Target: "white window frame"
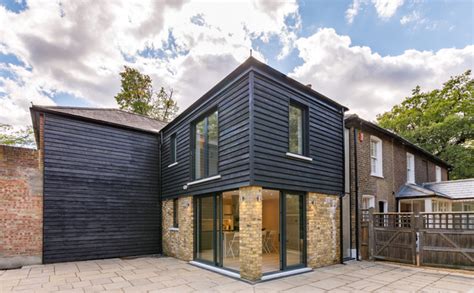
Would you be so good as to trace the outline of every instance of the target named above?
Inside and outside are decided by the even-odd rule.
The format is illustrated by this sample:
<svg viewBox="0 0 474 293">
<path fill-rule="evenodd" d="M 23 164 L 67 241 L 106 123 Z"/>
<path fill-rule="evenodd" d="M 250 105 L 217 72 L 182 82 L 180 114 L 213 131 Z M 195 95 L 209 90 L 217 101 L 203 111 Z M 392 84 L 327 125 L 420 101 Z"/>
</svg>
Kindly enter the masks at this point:
<svg viewBox="0 0 474 293">
<path fill-rule="evenodd" d="M 369 152 L 370 150 L 370 160 L 371 176 L 382 177 L 383 179 L 383 147 L 382 145 L 383 143 L 381 139 L 375 136 L 371 136 L 370 139 Z M 375 156 L 372 155 L 372 143 L 376 144 L 375 145 Z M 375 173 L 372 167 L 372 163 L 374 159 L 375 161 Z"/>
<path fill-rule="evenodd" d="M 407 173 L 407 183 L 415 183 L 415 156 L 412 154 L 407 152 L 406 155 L 407 165 L 406 163 Z"/>
<path fill-rule="evenodd" d="M 442 176 L 441 167 L 437 166 L 435 166 L 435 167 L 436 182 L 441 182 L 442 180 Z"/>
<path fill-rule="evenodd" d="M 375 196 L 371 195 L 362 195 L 362 204 L 363 204 L 364 199 L 369 199 L 369 207 L 368 205 L 367 209 L 372 208 L 376 209 L 375 208 Z"/>
</svg>

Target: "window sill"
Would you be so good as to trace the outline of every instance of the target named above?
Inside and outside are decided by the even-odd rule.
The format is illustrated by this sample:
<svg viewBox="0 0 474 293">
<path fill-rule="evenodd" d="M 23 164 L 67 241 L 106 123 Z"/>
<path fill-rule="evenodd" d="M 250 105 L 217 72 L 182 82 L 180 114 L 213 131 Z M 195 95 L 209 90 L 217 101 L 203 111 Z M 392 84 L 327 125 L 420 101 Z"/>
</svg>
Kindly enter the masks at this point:
<svg viewBox="0 0 474 293">
<path fill-rule="evenodd" d="M 305 161 L 309 161 L 310 162 L 314 160 L 310 157 L 300 155 L 288 152 L 287 151 L 286 156 L 291 158 Z"/>
<path fill-rule="evenodd" d="M 373 174 L 372 172 L 371 176 L 374 177 L 375 177 L 379 178 L 384 179 L 384 176 L 379 174 Z"/>
<path fill-rule="evenodd" d="M 179 163 L 177 162 L 175 162 L 169 165 L 168 164 L 168 168 L 175 166 Z"/>
<path fill-rule="evenodd" d="M 167 230 L 172 231 L 178 232 L 179 230 L 179 228 L 175 227 L 171 227 Z"/>
<path fill-rule="evenodd" d="M 214 176 L 205 178 L 197 180 L 187 183 L 187 186 L 198 184 L 214 180 L 220 179 L 221 177 L 221 175 L 216 175 Z"/>
</svg>

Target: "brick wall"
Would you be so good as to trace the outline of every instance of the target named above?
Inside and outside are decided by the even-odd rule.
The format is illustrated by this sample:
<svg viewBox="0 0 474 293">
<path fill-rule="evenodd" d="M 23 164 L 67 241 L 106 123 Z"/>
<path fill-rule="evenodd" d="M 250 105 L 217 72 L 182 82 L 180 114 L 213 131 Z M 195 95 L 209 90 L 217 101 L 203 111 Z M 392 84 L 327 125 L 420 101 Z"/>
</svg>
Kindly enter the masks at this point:
<svg viewBox="0 0 474 293">
<path fill-rule="evenodd" d="M 339 197 L 330 195 L 311 193 L 307 194 L 306 212 L 307 216 L 307 260 L 308 266 L 313 268 L 325 266 L 340 262 L 341 258 L 340 251 L 340 210 Z"/>
<path fill-rule="evenodd" d="M 239 249 L 240 253 L 240 272 L 241 278 L 253 281 L 260 279 L 262 275 L 262 191 L 262 187 L 251 186 L 249 187 L 241 187 L 239 190 L 239 212 L 240 228 L 239 232 L 240 238 Z"/>
<path fill-rule="evenodd" d="M 164 200 L 162 204 L 162 209 L 163 253 L 165 255 L 175 257 L 182 260 L 189 261 L 193 259 L 194 224 L 193 207 L 193 196 L 186 196 L 178 199 L 178 222 L 179 228 L 173 228 L 173 200 Z"/>
<path fill-rule="evenodd" d="M 23 265 L 41 263 L 42 259 L 42 173 L 40 167 L 39 151 L 31 149 L 12 147 L 0 145 L 0 258 L 0 268 L 9 268 L 18 267 Z"/>
<path fill-rule="evenodd" d="M 351 208 L 352 242 L 353 247 L 355 247 L 356 210 L 355 206 L 357 190 L 355 189 L 358 185 L 358 201 L 360 209 L 363 195 L 370 195 L 375 196 L 375 210 L 378 211 L 378 202 L 382 200 L 387 201 L 388 205 L 388 211 L 393 212 L 397 210 L 397 203 L 395 197 L 395 193 L 405 184 L 407 179 L 406 158 L 406 153 L 409 152 L 415 156 L 415 182 L 419 184 L 426 182 L 431 182 L 435 181 L 435 169 L 437 165 L 428 157 L 414 149 L 400 143 L 396 140 L 382 133 L 377 132 L 370 128 L 361 128 L 358 126 L 350 125 L 349 133 L 350 159 L 350 182 L 351 186 L 350 191 L 352 204 Z M 371 175 L 370 156 L 370 139 L 371 135 L 375 136 L 382 140 L 383 177 L 376 177 Z M 440 166 L 442 171 L 442 180 L 447 180 L 447 171 L 444 167 Z M 354 156 L 354 148 L 355 148 L 357 159 L 357 167 Z M 354 126 L 356 130 L 355 138 L 356 144 L 354 147 Z M 357 168 L 358 183 L 355 181 L 356 169 Z M 362 133 L 363 140 L 360 141 L 359 133 Z M 360 212 L 358 215 L 360 220 Z"/>
</svg>

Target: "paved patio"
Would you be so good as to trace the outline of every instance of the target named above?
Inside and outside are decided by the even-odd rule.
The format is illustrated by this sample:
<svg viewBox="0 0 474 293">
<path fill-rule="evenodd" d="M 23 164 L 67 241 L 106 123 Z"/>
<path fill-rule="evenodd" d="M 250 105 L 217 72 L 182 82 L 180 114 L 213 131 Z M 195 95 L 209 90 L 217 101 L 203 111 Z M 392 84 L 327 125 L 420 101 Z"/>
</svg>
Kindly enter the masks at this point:
<svg viewBox="0 0 474 293">
<path fill-rule="evenodd" d="M 173 258 L 159 258 L 145 257 L 134 259 L 114 259 L 31 266 L 14 270 L 0 271 L 0 292 L 23 290 L 30 292 L 49 292 L 53 291 L 72 292 L 98 292 L 103 291 L 126 292 L 171 292 L 175 293 L 196 291 L 205 292 L 345 292 L 369 292 L 411 292 L 415 291 L 426 292 L 474 292 L 474 273 L 464 271 L 444 270 L 403 266 L 388 263 L 352 262 L 346 265 L 335 265 L 319 269 L 309 273 L 261 283 L 253 285 L 198 268 Z"/>
</svg>

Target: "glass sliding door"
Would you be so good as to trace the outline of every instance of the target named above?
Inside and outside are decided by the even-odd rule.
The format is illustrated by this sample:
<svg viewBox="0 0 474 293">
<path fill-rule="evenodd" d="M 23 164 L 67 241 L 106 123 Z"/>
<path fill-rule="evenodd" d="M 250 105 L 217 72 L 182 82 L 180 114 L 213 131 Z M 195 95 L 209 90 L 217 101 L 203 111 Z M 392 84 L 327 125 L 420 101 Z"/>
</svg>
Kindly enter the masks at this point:
<svg viewBox="0 0 474 293">
<path fill-rule="evenodd" d="M 297 193 L 284 193 L 283 206 L 283 210 L 285 211 L 283 219 L 283 227 L 285 243 L 283 251 L 284 258 L 283 259 L 283 269 L 305 265 L 305 236 L 304 213 L 305 208 L 304 205 L 304 195 Z"/>
<path fill-rule="evenodd" d="M 215 261 L 214 254 L 215 256 L 215 229 L 216 225 L 215 220 L 214 196 L 206 196 L 197 198 L 196 203 L 196 225 L 197 229 L 196 234 L 196 259 L 202 260 L 206 262 L 214 263 Z"/>
</svg>

